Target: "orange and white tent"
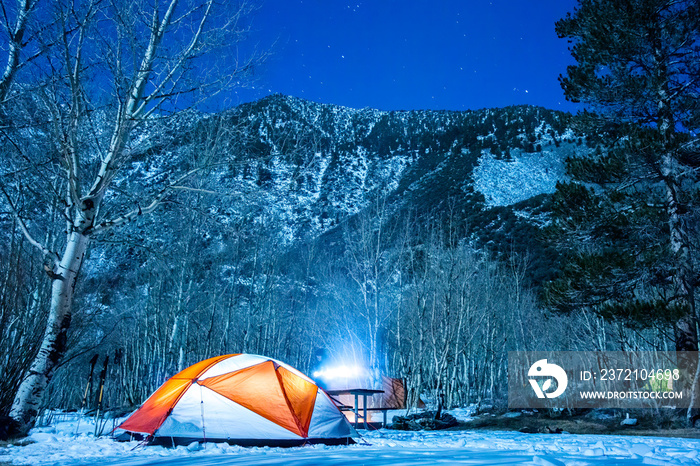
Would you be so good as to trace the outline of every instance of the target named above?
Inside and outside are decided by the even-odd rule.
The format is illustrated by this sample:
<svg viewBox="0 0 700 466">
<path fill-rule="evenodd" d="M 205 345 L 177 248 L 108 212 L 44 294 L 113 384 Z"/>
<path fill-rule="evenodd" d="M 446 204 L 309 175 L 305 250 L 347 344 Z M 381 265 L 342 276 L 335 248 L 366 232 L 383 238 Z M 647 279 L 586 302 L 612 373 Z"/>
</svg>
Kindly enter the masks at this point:
<svg viewBox="0 0 700 466">
<path fill-rule="evenodd" d="M 309 378 L 290 366 L 270 358 L 247 354 L 236 354 L 210 358 L 185 369 L 168 380 L 137 410 L 119 426 L 118 430 L 152 436 L 157 443 L 180 444 L 195 441 L 225 441 L 245 445 L 289 446 L 310 443 L 343 444 L 352 443 L 353 429 L 328 395 Z"/>
</svg>

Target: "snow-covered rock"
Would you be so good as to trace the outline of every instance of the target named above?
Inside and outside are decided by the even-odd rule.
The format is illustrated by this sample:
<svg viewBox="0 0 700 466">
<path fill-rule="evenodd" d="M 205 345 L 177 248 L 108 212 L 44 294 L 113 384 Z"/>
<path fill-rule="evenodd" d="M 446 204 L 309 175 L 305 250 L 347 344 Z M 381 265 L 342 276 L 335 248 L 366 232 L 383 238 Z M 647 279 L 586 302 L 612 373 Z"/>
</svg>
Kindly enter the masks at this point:
<svg viewBox="0 0 700 466">
<path fill-rule="evenodd" d="M 475 189 L 483 194 L 488 206 L 504 206 L 511 205 L 544 193 L 554 193 L 557 182 L 566 180 L 563 159 L 560 152 L 547 150 L 537 153 L 523 153 L 519 151 L 514 151 L 511 160 L 497 159 L 488 151 L 483 152 L 478 164 L 474 170 L 474 183 Z"/>
</svg>

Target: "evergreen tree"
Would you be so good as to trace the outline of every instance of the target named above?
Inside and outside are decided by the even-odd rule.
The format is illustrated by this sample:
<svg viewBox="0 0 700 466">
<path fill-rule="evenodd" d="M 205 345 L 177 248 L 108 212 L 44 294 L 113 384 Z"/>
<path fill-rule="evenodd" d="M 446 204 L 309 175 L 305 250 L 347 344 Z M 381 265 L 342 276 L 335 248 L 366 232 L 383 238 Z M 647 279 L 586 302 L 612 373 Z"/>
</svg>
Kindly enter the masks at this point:
<svg viewBox="0 0 700 466">
<path fill-rule="evenodd" d="M 553 306 L 560 309 L 589 307 L 605 315 L 626 319 L 632 324 L 670 323 L 674 329 L 676 350 L 681 351 L 698 351 L 698 322 L 695 298 L 696 277 L 693 266 L 697 259 L 698 177 L 698 143 L 700 76 L 700 3 L 696 1 L 670 0 L 580 0 L 575 10 L 556 24 L 557 34 L 571 43 L 570 50 L 576 62 L 560 80 L 568 100 L 587 104 L 588 111 L 578 115 L 578 124 L 590 134 L 586 150 L 567 161 L 572 182 L 559 184 L 554 200 L 555 218 L 553 226 L 567 245 L 568 261 L 558 279 L 549 285 L 546 295 Z M 599 143 L 605 150 L 594 150 Z"/>
</svg>

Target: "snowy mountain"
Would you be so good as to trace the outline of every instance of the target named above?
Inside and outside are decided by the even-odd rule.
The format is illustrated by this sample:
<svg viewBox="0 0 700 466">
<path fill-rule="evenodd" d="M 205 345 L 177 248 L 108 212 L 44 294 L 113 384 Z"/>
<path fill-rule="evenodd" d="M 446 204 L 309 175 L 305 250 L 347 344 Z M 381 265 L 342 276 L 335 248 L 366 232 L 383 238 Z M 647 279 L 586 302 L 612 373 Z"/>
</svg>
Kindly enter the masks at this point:
<svg viewBox="0 0 700 466">
<path fill-rule="evenodd" d="M 153 125 L 134 144 L 140 154 L 124 178 L 133 184 L 136 178 L 145 192 L 158 190 L 174 176 L 167 174 L 196 166 L 205 167 L 196 186 L 221 194 L 202 206 L 223 225 L 242 221 L 275 232 L 278 243 L 288 247 L 331 234 L 348 219 L 362 212 L 375 198 L 387 198 L 394 216 L 411 212 L 424 219 L 440 217 L 449 209 L 452 220 L 468 223 L 470 239 L 476 247 L 486 247 L 498 255 L 513 252 L 533 254 L 554 260 L 551 255 L 539 254 L 545 245 L 535 242 L 538 226 L 547 223 L 546 194 L 553 192 L 556 182 L 565 179 L 563 160 L 585 146 L 570 128 L 570 115 L 537 107 L 523 106 L 462 112 L 442 111 L 381 111 L 320 104 L 277 94 L 215 115 L 187 114 L 166 128 Z M 544 263 L 536 266 L 545 271 L 551 268 Z M 542 279 L 535 270 L 535 281 Z"/>
<path fill-rule="evenodd" d="M 319 235 L 366 207 L 369 200 L 376 192 L 429 209 L 445 195 L 471 199 L 483 208 L 512 205 L 544 193 L 552 192 L 556 181 L 563 179 L 563 159 L 576 149 L 576 139 L 568 124 L 568 115 L 539 108 L 525 106 L 462 112 L 432 111 L 406 111 L 386 112 L 369 109 L 358 110 L 331 105 L 319 104 L 287 96 L 276 95 L 192 122 L 183 134 L 211 134 L 216 126 L 228 167 L 217 172 L 219 186 L 230 189 L 242 189 L 249 193 L 255 191 L 272 211 L 287 224 L 288 240 Z"/>
</svg>

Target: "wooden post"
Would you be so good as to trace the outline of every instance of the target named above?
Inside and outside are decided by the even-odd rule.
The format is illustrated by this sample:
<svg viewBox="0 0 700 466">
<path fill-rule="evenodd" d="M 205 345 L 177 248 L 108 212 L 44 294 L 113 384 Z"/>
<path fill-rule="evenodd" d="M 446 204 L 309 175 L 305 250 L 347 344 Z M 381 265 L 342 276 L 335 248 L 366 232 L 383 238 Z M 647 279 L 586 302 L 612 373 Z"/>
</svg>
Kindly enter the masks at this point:
<svg viewBox="0 0 700 466">
<path fill-rule="evenodd" d="M 363 394 L 363 408 L 364 424 L 365 430 L 368 430 L 367 417 L 367 394 Z"/>
<path fill-rule="evenodd" d="M 354 396 L 355 397 L 354 402 L 354 413 L 355 418 L 354 420 L 356 430 L 358 427 L 358 400 L 359 402 L 358 398 L 359 396 L 356 392 Z"/>
</svg>

